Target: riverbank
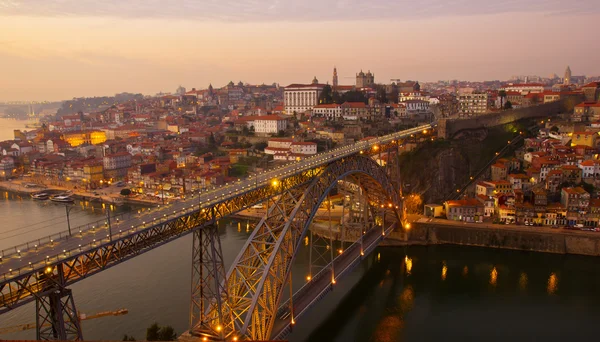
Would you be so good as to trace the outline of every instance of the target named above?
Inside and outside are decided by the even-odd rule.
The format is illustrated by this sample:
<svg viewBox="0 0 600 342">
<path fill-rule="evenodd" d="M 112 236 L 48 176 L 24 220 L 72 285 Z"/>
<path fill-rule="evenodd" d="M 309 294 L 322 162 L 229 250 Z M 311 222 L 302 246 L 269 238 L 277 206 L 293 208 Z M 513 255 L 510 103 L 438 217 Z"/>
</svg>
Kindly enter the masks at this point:
<svg viewBox="0 0 600 342">
<path fill-rule="evenodd" d="M 393 232 L 381 245 L 392 246 L 425 245 L 440 245 L 447 244 L 463 246 L 473 246 L 561 254 L 567 254 L 593 256 L 600 256 L 600 232 L 595 232 L 537 227 L 502 225 L 468 223 L 440 220 L 421 219 L 412 223 L 409 231 Z"/>
<path fill-rule="evenodd" d="M 15 180 L 11 181 L 0 181 L 0 189 L 21 195 L 30 196 L 31 194 L 43 191 L 62 192 L 70 191 L 73 195 L 74 198 L 81 200 L 95 200 L 111 204 L 114 204 L 121 201 L 126 204 L 130 204 L 148 206 L 153 206 L 161 204 L 161 200 L 136 197 L 124 197 L 117 193 L 111 192 L 107 192 L 103 190 L 98 190 L 91 192 L 79 189 L 74 189 L 53 185 L 40 185 L 33 187 L 26 187 L 25 184 L 35 184 L 19 180 Z"/>
</svg>

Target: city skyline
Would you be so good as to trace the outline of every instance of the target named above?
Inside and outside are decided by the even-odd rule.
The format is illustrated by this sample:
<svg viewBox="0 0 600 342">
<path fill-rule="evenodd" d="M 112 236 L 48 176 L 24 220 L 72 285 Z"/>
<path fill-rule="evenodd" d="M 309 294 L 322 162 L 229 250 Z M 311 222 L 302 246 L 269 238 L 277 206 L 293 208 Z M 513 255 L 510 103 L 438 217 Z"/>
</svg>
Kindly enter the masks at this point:
<svg viewBox="0 0 600 342">
<path fill-rule="evenodd" d="M 36 100 L 61 100 L 84 96 L 99 96 L 125 92 L 152 94 L 162 91 L 174 91 L 180 84 L 188 88 L 225 85 L 230 81 L 287 85 L 291 83 L 309 83 L 315 75 L 323 83 L 331 80 L 333 65 L 337 66 L 341 84 L 352 84 L 354 75 L 361 70 L 374 72 L 377 83 L 388 83 L 391 78 L 431 81 L 454 79 L 477 81 L 498 79 L 505 80 L 514 74 L 562 75 L 568 64 L 575 75 L 598 75 L 600 71 L 589 56 L 600 52 L 600 47 L 576 38 L 594 30 L 593 23 L 600 18 L 600 7 L 594 1 L 582 0 L 568 3 L 537 0 L 521 3 L 506 1 L 484 4 L 468 0 L 449 4 L 436 0 L 415 3 L 409 2 L 376 1 L 365 3 L 349 0 L 323 6 L 313 1 L 295 2 L 282 1 L 229 1 L 196 3 L 183 0 L 165 7 L 146 2 L 130 1 L 123 3 L 112 1 L 100 5 L 87 1 L 6 1 L 0 4 L 0 30 L 13 34 L 0 39 L 0 65 L 4 66 L 0 95 L 0 101 Z M 575 22 L 578 30 L 564 30 Z"/>
</svg>

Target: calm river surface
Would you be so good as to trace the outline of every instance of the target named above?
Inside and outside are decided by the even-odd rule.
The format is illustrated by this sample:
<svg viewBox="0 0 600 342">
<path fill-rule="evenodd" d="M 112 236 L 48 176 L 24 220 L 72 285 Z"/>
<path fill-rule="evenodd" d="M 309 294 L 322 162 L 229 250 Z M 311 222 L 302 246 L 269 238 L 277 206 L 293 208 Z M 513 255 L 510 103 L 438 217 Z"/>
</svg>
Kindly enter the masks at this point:
<svg viewBox="0 0 600 342">
<path fill-rule="evenodd" d="M 4 118 L 0 118 L 0 141 L 10 140 L 14 139 L 14 129 L 27 130 L 31 130 L 24 127 L 28 122 L 25 120 L 20 120 Z"/>
<path fill-rule="evenodd" d="M 306 316 L 300 319 L 289 339 L 293 341 L 483 341 L 531 340 L 548 341 L 594 341 L 600 332 L 600 259 L 462 247 L 437 246 L 435 247 L 379 248 L 358 267 Z M 124 333 L 143 340 L 147 326 L 154 322 L 171 325 L 180 333 L 187 329 L 188 319 L 191 266 L 191 236 L 186 236 L 84 280 L 72 286 L 77 307 L 81 312 L 90 314 L 127 307 L 129 315 L 103 318 L 83 322 L 84 338 L 92 340 L 120 340 Z M 66 229 L 64 207 L 51 203 L 42 203 L 0 192 L 0 249 L 22 242 Z M 228 225 L 222 223 L 220 231 L 227 268 L 249 235 L 243 221 L 239 229 L 236 223 Z M 35 322 L 34 305 L 30 304 L 0 316 L 0 327 Z M 74 225 L 103 218 L 103 207 L 79 204 L 70 214 Z M 304 247 L 293 270 L 296 285 L 300 284 L 306 274 L 308 256 Z M 34 330 L 8 335 L 0 335 L 0 339 L 34 339 Z"/>
</svg>

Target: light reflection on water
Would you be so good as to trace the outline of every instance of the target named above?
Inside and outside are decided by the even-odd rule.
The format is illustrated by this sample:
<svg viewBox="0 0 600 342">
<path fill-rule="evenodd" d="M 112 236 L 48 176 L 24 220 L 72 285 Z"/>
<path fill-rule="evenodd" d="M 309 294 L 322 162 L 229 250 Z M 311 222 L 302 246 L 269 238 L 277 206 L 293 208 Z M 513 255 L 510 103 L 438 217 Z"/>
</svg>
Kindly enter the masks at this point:
<svg viewBox="0 0 600 342">
<path fill-rule="evenodd" d="M 592 340 L 595 335 L 595 324 L 600 318 L 597 308 L 600 302 L 600 271 L 595 257 L 567 256 L 454 246 L 416 247 L 405 248 L 380 248 L 370 258 L 374 263 L 365 262 L 364 277 L 348 293 L 337 309 L 317 307 L 312 312 L 327 313 L 310 336 L 299 339 L 293 333 L 289 341 L 371 341 L 376 342 L 409 341 L 473 340 L 498 341 L 515 340 L 513 334 L 518 330 L 520 340 L 537 340 L 558 341 L 558 336 L 568 336 L 572 340 Z"/>
</svg>

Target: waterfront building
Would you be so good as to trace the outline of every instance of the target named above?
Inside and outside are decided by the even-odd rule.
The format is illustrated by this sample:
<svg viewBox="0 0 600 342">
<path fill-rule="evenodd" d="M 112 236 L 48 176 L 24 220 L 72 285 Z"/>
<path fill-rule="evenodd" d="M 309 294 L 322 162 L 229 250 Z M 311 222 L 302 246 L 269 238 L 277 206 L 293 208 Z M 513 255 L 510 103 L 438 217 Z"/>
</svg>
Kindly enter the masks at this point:
<svg viewBox="0 0 600 342">
<path fill-rule="evenodd" d="M 581 187 L 566 187 L 561 190 L 561 204 L 570 212 L 574 212 L 587 211 L 589 204 L 590 198 L 590 194 Z"/>
<path fill-rule="evenodd" d="M 127 152 L 118 152 L 120 153 L 109 154 L 104 156 L 103 159 L 104 175 L 106 179 L 119 179 L 125 177 L 127 174 L 127 170 L 132 164 L 132 160 L 131 155 Z"/>
<path fill-rule="evenodd" d="M 485 214 L 484 204 L 477 199 L 473 198 L 465 198 L 467 199 L 446 201 L 444 204 L 446 215 L 449 220 L 461 221 L 470 222 L 482 222 L 483 218 Z"/>
</svg>

